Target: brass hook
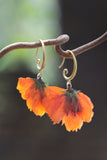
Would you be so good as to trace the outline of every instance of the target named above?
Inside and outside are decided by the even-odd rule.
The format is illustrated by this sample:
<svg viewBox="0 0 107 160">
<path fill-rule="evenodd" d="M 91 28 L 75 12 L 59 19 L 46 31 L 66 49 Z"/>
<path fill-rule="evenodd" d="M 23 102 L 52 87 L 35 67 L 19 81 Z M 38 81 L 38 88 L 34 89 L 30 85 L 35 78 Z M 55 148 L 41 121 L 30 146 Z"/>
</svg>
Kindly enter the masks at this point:
<svg viewBox="0 0 107 160">
<path fill-rule="evenodd" d="M 37 67 L 39 71 L 39 75 L 41 75 L 41 71 L 45 68 L 46 60 L 46 52 L 44 43 L 41 39 L 40 41 L 42 45 L 43 51 L 43 60 L 41 68 L 40 65 L 40 59 L 37 59 Z M 38 52 L 38 48 L 37 48 L 35 56 L 36 57 Z"/>
<path fill-rule="evenodd" d="M 72 73 L 69 77 L 65 76 L 68 74 L 68 70 L 66 67 L 63 71 L 63 75 L 64 79 L 68 82 L 66 83 L 71 85 L 71 81 L 75 76 L 77 72 L 77 61 L 75 56 L 73 52 L 69 50 L 66 51 L 68 52 L 72 55 L 73 61 L 73 66 L 74 64 Z M 58 67 L 61 68 L 62 67 L 65 61 L 65 58 L 63 58 L 63 60 L 60 66 Z"/>
<path fill-rule="evenodd" d="M 65 61 L 65 57 L 64 56 L 61 64 L 60 63 L 59 69 L 63 67 L 61 66 L 63 66 Z"/>
</svg>

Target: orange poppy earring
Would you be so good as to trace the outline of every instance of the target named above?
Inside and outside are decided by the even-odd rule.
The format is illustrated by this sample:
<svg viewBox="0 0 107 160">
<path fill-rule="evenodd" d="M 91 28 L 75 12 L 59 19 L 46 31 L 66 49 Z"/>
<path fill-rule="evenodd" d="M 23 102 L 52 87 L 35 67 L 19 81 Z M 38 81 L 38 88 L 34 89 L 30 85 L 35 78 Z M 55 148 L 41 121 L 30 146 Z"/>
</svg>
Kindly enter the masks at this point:
<svg viewBox="0 0 107 160">
<path fill-rule="evenodd" d="M 93 105 L 89 97 L 79 91 L 77 91 L 72 88 L 71 81 L 75 76 L 77 71 L 77 62 L 74 54 L 69 49 L 68 51 L 72 56 L 74 64 L 73 71 L 70 77 L 67 77 L 66 74 L 68 74 L 68 70 L 66 69 L 63 70 L 63 76 L 67 82 L 67 89 L 59 88 L 61 87 L 52 86 L 48 86 L 44 83 L 42 79 L 42 75 L 41 71 L 44 69 L 46 61 L 46 54 L 45 47 L 43 41 L 41 41 L 41 42 L 43 49 L 43 62 L 41 67 L 38 65 L 40 65 L 40 61 L 38 58 L 37 63 L 37 67 L 39 70 L 39 72 L 36 79 L 28 78 L 30 77 L 24 78 L 19 78 L 18 81 L 17 88 L 21 94 L 22 98 L 27 101 L 26 102 L 28 108 L 36 114 L 34 115 L 42 116 L 46 113 L 47 113 L 49 117 L 50 117 L 54 124 L 58 123 L 62 121 L 62 125 L 64 124 L 66 128 L 67 131 L 76 131 L 82 127 L 84 121 L 85 122 L 90 122 L 94 114 L 92 110 L 93 109 Z M 62 64 L 60 65 L 60 69 L 64 63 L 65 59 L 64 57 Z M 37 56 L 38 48 L 37 50 L 36 54 Z"/>
<path fill-rule="evenodd" d="M 64 69 L 63 72 L 63 76 L 67 82 L 67 89 L 65 89 L 57 87 L 58 92 L 56 92 L 52 97 L 51 95 L 48 99 L 48 104 L 46 98 L 44 98 L 43 102 L 44 108 L 45 106 L 45 111 L 51 119 L 52 120 L 54 124 L 59 123 L 62 121 L 62 125 L 64 124 L 66 128 L 67 131 L 76 131 L 82 127 L 84 121 L 85 122 L 90 122 L 94 114 L 92 110 L 93 109 L 93 105 L 89 97 L 81 92 L 79 91 L 77 91 L 72 88 L 71 81 L 75 76 L 77 71 L 77 63 L 76 58 L 72 51 L 68 50 L 68 51 L 72 56 L 74 64 L 73 71 L 70 77 L 67 77 L 66 74 L 68 74 L 68 69 Z M 64 57 L 62 64 L 60 65 L 60 69 L 64 63 L 65 59 Z"/>
<path fill-rule="evenodd" d="M 42 75 L 41 71 L 44 69 L 46 61 L 46 53 L 44 44 L 42 40 L 39 41 L 41 42 L 43 49 L 43 62 L 41 67 L 39 66 L 40 62 L 40 59 L 37 60 L 37 67 L 39 71 L 38 75 L 37 73 L 37 78 L 32 78 L 26 77 L 28 78 L 22 78 L 22 77 L 18 79 L 17 88 L 21 94 L 21 97 L 25 100 L 26 100 L 27 107 L 37 115 L 39 116 L 43 116 L 45 113 L 45 109 L 42 104 L 42 100 L 45 95 L 45 88 L 47 88 L 45 83 L 44 83 L 42 79 Z M 37 55 L 38 50 L 37 48 L 36 55 Z"/>
</svg>

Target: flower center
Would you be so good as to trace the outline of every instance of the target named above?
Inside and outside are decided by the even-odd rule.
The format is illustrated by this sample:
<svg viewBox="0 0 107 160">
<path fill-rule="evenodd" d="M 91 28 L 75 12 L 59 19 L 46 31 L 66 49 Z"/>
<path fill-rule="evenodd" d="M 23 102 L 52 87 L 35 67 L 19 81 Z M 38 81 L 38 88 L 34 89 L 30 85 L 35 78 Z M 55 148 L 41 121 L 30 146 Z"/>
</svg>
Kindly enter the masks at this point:
<svg viewBox="0 0 107 160">
<path fill-rule="evenodd" d="M 67 90 L 65 94 L 66 96 L 65 101 L 64 112 L 68 115 L 70 113 L 75 115 L 77 112 L 81 112 L 81 107 L 77 96 L 76 91 L 72 89 L 71 91 Z"/>
</svg>

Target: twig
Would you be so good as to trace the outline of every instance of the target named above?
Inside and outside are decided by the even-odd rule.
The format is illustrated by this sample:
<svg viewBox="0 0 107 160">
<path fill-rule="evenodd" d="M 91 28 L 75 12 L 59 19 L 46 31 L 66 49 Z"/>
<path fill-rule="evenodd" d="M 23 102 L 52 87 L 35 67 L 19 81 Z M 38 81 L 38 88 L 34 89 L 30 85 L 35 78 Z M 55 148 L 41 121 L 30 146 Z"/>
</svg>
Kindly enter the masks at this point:
<svg viewBox="0 0 107 160">
<path fill-rule="evenodd" d="M 64 44 L 65 43 L 69 40 L 69 36 L 65 34 L 58 37 L 59 38 L 53 39 L 43 40 L 45 46 L 54 45 L 55 45 L 55 49 L 58 54 L 63 57 L 69 58 L 72 56 L 69 53 L 69 52 L 62 50 L 60 45 Z M 0 59 L 6 54 L 11 51 L 16 49 L 33 48 L 37 48 L 42 46 L 40 41 L 36 42 L 19 42 L 11 44 L 5 47 L 1 50 L 0 51 Z M 72 51 L 75 55 L 79 55 L 79 54 L 84 52 L 102 43 L 106 40 L 107 40 L 107 32 L 104 33 L 104 34 L 95 40 L 89 43 L 84 45 L 72 50 Z"/>
</svg>

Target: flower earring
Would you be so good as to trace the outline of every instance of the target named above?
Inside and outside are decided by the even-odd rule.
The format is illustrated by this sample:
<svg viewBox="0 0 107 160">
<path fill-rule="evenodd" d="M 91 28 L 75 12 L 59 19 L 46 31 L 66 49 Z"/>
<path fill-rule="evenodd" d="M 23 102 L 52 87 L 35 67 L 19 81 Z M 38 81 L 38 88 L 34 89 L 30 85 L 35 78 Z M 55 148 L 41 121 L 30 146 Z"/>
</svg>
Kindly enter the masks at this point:
<svg viewBox="0 0 107 160">
<path fill-rule="evenodd" d="M 22 77 L 18 79 L 17 89 L 18 89 L 21 94 L 21 97 L 25 100 L 26 100 L 27 107 L 32 111 L 38 116 L 43 116 L 45 113 L 45 109 L 42 104 L 42 100 L 45 95 L 46 85 L 43 81 L 42 78 L 42 70 L 44 69 L 46 61 L 46 53 L 44 44 L 42 40 L 39 41 L 41 42 L 43 49 L 43 62 L 41 67 L 39 66 L 40 62 L 40 59 L 37 60 L 37 67 L 39 71 L 38 75 L 37 73 L 37 78 L 32 78 L 26 77 L 28 78 L 22 78 Z M 36 55 L 37 55 L 38 49 L 37 47 Z"/>
<path fill-rule="evenodd" d="M 89 97 L 81 92 L 79 91 L 77 91 L 72 88 L 71 81 L 75 76 L 77 71 L 77 62 L 75 57 L 72 51 L 68 50 L 68 51 L 72 56 L 74 64 L 74 66 L 72 74 L 69 78 L 65 75 L 68 74 L 68 70 L 66 69 L 63 70 L 63 76 L 67 82 L 67 89 L 63 89 L 58 87 L 57 88 L 59 92 L 60 93 L 56 93 L 52 96 L 48 97 L 48 104 L 46 98 L 44 98 L 43 102 L 44 108 L 45 106 L 45 111 L 51 119 L 52 120 L 54 124 L 59 123 L 62 121 L 62 125 L 65 124 L 66 130 L 69 131 L 76 131 L 82 127 L 84 121 L 85 122 L 90 122 L 94 114 L 92 110 L 93 109 L 93 105 Z M 65 59 L 65 57 L 60 67 L 61 68 L 64 63 Z"/>
<path fill-rule="evenodd" d="M 41 42 L 43 49 L 43 62 L 41 67 L 39 66 L 40 62 L 39 58 L 37 61 L 37 68 L 39 69 L 39 73 L 37 74 L 37 78 L 35 79 L 27 77 L 28 78 L 19 78 L 18 81 L 17 88 L 21 94 L 22 98 L 27 101 L 26 102 L 28 108 L 36 114 L 34 115 L 42 116 L 46 113 L 47 113 L 49 117 L 50 117 L 54 124 L 59 123 L 62 121 L 62 125 L 65 124 L 66 130 L 69 131 L 76 131 L 82 127 L 84 121 L 85 122 L 90 122 L 94 114 L 92 110 L 93 109 L 93 105 L 89 97 L 79 91 L 77 91 L 72 88 L 71 81 L 75 76 L 77 71 L 77 62 L 75 57 L 73 53 L 69 49 L 68 51 L 72 56 L 74 64 L 73 71 L 70 77 L 67 77 L 66 74 L 68 74 L 68 70 L 66 69 L 63 70 L 63 76 L 67 82 L 67 89 L 59 88 L 61 87 L 52 86 L 48 86 L 44 83 L 42 79 L 42 75 L 41 71 L 44 69 L 46 61 L 46 54 L 45 47 L 43 41 L 41 41 Z M 64 58 L 60 67 L 61 68 L 64 63 L 65 59 L 66 58 Z M 37 50 L 36 54 L 37 56 L 38 48 Z"/>
</svg>

